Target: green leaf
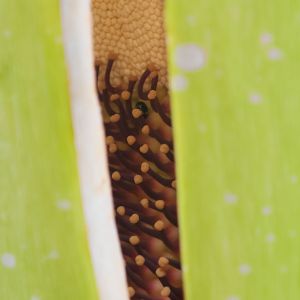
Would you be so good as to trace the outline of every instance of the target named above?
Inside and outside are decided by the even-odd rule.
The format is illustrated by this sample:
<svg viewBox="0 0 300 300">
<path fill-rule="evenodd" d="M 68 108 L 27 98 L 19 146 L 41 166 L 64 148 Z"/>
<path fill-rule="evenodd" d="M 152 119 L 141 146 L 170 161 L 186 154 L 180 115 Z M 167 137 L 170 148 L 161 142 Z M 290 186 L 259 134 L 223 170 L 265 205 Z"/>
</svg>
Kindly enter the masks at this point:
<svg viewBox="0 0 300 300">
<path fill-rule="evenodd" d="M 0 172 L 0 298 L 5 300 L 70 299 L 98 299 L 90 260 L 81 204 L 70 112 L 66 72 L 63 49 L 59 10 L 59 1 L 42 0 L 21 1 L 7 1 L 1 0 L 0 6 Z"/>
<path fill-rule="evenodd" d="M 299 95 L 300 43 L 298 37 L 300 33 L 300 2 L 218 0 L 206 1 L 189 0 L 168 1 L 167 10 L 169 50 L 171 80 L 173 88 L 173 113 L 175 133 L 181 238 L 184 280 L 187 300 L 201 299 L 212 300 L 265 300 L 298 299 L 300 291 L 299 278 L 300 190 L 299 186 L 300 172 L 300 120 L 299 116 L 300 106 Z"/>
</svg>

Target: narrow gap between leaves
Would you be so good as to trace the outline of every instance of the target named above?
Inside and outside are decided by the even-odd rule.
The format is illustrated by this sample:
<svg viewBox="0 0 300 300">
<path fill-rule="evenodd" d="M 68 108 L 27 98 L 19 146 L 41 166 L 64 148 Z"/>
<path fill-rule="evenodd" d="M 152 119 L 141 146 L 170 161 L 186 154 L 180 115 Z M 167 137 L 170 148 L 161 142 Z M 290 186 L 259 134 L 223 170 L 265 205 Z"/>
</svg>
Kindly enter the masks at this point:
<svg viewBox="0 0 300 300">
<path fill-rule="evenodd" d="M 164 25 L 164 1 L 160 0 L 150 1 L 92 0 L 94 52 L 97 94 L 104 122 L 109 167 L 115 212 L 115 216 L 121 247 L 126 268 L 129 295 L 131 299 L 176 300 L 183 299 L 179 245 L 179 236 L 177 216 L 175 164 L 167 69 L 166 47 Z"/>
</svg>

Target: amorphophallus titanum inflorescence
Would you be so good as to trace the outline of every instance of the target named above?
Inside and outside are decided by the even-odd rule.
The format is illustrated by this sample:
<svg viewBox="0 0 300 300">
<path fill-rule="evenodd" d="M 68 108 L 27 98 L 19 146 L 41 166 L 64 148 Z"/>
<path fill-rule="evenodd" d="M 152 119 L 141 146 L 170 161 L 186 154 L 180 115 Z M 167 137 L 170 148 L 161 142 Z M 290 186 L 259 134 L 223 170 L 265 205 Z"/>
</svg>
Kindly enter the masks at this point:
<svg viewBox="0 0 300 300">
<path fill-rule="evenodd" d="M 173 144 L 167 74 L 166 43 L 164 24 L 164 1 L 115 1 L 93 0 L 94 49 L 97 91 L 102 110 L 105 127 L 109 166 L 111 177 L 113 195 L 116 212 L 116 221 L 126 268 L 130 297 L 134 299 L 183 299 L 179 250 L 177 211 L 176 206 L 176 187 Z"/>
<path fill-rule="evenodd" d="M 299 143 L 296 138 L 299 130 L 299 85 L 297 80 L 299 67 L 299 43 L 296 38 L 299 33 L 299 5 L 295 3 L 223 1 L 168 1 L 167 13 L 173 95 L 173 123 L 175 131 L 177 178 L 186 299 L 297 299 L 299 294 L 298 275 L 299 230 L 298 209 Z M 1 157 L 1 241 L 0 296 L 4 299 L 97 299 L 94 277 L 101 288 L 102 299 L 126 299 L 127 291 L 121 253 L 114 224 L 112 202 L 103 200 L 110 199 L 109 178 L 106 173 L 106 159 L 101 130 L 100 115 L 95 87 L 90 8 L 84 1 L 63 1 L 63 16 L 64 44 L 67 52 L 69 81 L 71 85 L 74 135 L 78 157 L 84 207 L 95 277 L 89 259 L 79 194 L 76 163 L 68 102 L 68 84 L 64 60 L 58 2 L 32 0 L 30 5 L 22 0 L 17 3 L 1 1 L 1 119 Z"/>
</svg>

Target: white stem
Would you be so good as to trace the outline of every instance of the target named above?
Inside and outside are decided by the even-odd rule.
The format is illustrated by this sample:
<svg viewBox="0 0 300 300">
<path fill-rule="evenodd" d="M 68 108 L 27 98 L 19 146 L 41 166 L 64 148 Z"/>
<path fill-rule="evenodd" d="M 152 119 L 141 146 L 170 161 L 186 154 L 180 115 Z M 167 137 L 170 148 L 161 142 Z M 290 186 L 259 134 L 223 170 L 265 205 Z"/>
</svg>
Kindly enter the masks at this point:
<svg viewBox="0 0 300 300">
<path fill-rule="evenodd" d="M 64 37 L 64 43 L 67 61 L 71 95 L 71 102 L 75 140 L 78 160 L 80 181 L 85 218 L 88 230 L 88 237 L 91 255 L 98 289 L 102 300 L 124 300 L 128 299 L 124 264 L 121 253 L 114 217 L 110 181 L 108 173 L 103 124 L 96 94 L 93 62 L 91 9 L 89 0 L 61 0 L 62 8 L 62 18 Z"/>
</svg>

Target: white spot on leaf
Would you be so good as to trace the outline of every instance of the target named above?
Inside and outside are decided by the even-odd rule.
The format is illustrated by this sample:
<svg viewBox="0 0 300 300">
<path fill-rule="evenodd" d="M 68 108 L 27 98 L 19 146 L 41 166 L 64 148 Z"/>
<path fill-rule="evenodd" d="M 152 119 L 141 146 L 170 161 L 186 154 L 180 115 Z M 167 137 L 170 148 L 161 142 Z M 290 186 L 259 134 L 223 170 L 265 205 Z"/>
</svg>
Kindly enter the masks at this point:
<svg viewBox="0 0 300 300">
<path fill-rule="evenodd" d="M 228 193 L 224 195 L 224 201 L 229 204 L 235 204 L 238 200 L 238 199 L 237 195 L 230 193 Z"/>
<path fill-rule="evenodd" d="M 269 50 L 268 53 L 268 58 L 273 61 L 275 61 L 279 60 L 283 58 L 283 54 L 281 50 L 277 48 L 273 48 Z"/>
<path fill-rule="evenodd" d="M 268 235 L 267 233 L 266 240 L 267 243 L 271 243 L 275 242 L 276 238 L 275 234 L 273 233 L 269 233 Z"/>
<path fill-rule="evenodd" d="M 200 69 L 204 66 L 205 62 L 205 55 L 204 50 L 197 45 L 195 44 L 187 44 L 183 45 L 180 45 L 176 47 L 175 52 L 175 62 L 177 66 L 183 70 L 188 71 L 195 71 Z"/>
<path fill-rule="evenodd" d="M 295 230 L 290 230 L 288 234 L 290 238 L 295 238 L 297 235 L 297 231 Z"/>
<path fill-rule="evenodd" d="M 16 265 L 16 260 L 14 255 L 10 253 L 4 253 L 1 258 L 2 265 L 6 268 L 10 268 L 11 269 L 15 267 Z"/>
<path fill-rule="evenodd" d="M 245 275 L 247 275 L 251 273 L 252 271 L 252 267 L 248 264 L 242 264 L 239 266 L 239 270 L 240 274 Z"/>
<path fill-rule="evenodd" d="M 188 86 L 188 82 L 186 77 L 182 75 L 176 75 L 172 77 L 171 84 L 171 88 L 175 91 L 182 91 L 186 90 L 187 86 Z"/>
<path fill-rule="evenodd" d="M 215 75 L 217 79 L 219 79 L 223 77 L 224 73 L 225 72 L 221 69 L 217 69 L 215 72 Z"/>
<path fill-rule="evenodd" d="M 285 265 L 281 265 L 279 269 L 280 272 L 283 273 L 287 273 L 288 271 L 288 267 Z"/>
<path fill-rule="evenodd" d="M 253 104 L 260 104 L 258 103 L 262 102 L 262 97 L 260 93 L 256 92 L 252 92 L 249 96 L 249 102 Z"/>
<path fill-rule="evenodd" d="M 298 177 L 296 175 L 292 175 L 290 178 L 292 183 L 294 184 L 298 182 Z"/>
<path fill-rule="evenodd" d="M 9 39 L 12 35 L 11 31 L 9 30 L 4 30 L 2 33 L 2 35 L 5 37 L 3 38 Z"/>
<path fill-rule="evenodd" d="M 47 256 L 46 258 L 51 260 L 55 260 L 59 259 L 59 252 L 56 250 L 52 250 Z"/>
<path fill-rule="evenodd" d="M 260 40 L 261 44 L 266 45 L 272 43 L 273 39 L 273 37 L 271 33 L 265 32 L 266 33 L 262 33 L 260 37 Z"/>
<path fill-rule="evenodd" d="M 192 15 L 188 15 L 186 19 L 188 24 L 192 26 L 196 24 L 197 20 L 196 16 Z"/>
<path fill-rule="evenodd" d="M 269 216 L 272 212 L 272 207 L 270 206 L 264 206 L 262 209 L 262 214 L 265 216 Z"/>
<path fill-rule="evenodd" d="M 71 209 L 71 202 L 69 200 L 63 199 L 62 200 L 58 200 L 56 204 L 58 208 L 59 209 L 63 211 L 67 211 Z"/>
<path fill-rule="evenodd" d="M 198 123 L 197 127 L 199 131 L 199 132 L 204 133 L 207 131 L 207 127 L 206 124 L 202 123 Z"/>
</svg>

